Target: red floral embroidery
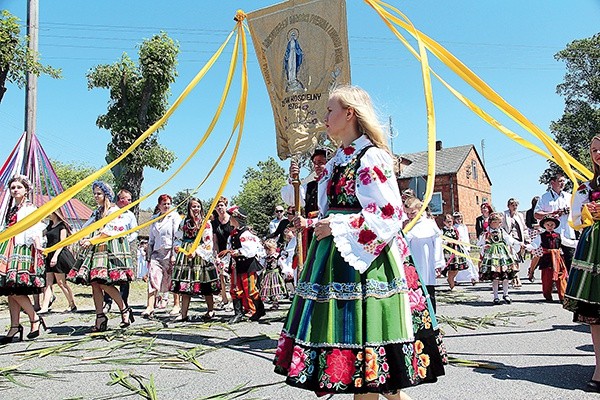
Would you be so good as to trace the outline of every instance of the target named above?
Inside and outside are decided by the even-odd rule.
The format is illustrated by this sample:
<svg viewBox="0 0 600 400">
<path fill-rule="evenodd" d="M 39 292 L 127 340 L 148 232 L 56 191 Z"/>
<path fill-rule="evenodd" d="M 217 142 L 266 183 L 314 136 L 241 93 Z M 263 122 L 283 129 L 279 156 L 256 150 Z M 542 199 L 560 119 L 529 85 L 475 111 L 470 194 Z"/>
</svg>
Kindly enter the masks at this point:
<svg viewBox="0 0 600 400">
<path fill-rule="evenodd" d="M 359 178 L 360 182 L 364 185 L 367 185 L 372 182 L 372 179 L 369 170 L 369 168 L 362 168 L 358 173 Z"/>
<path fill-rule="evenodd" d="M 591 201 L 596 201 L 600 200 L 600 191 L 595 191 L 591 193 L 590 196 Z"/>
<path fill-rule="evenodd" d="M 30 278 L 29 274 L 25 273 L 21 274 L 20 273 L 19 280 L 22 283 L 28 284 L 30 282 Z"/>
<path fill-rule="evenodd" d="M 427 308 L 426 299 L 421 290 L 422 289 L 418 289 L 416 290 L 410 290 L 408 294 L 410 303 L 411 309 L 419 311 L 423 311 Z"/>
<path fill-rule="evenodd" d="M 278 345 L 275 356 L 276 364 L 277 365 L 285 369 L 289 368 L 292 356 L 293 346 L 293 341 L 291 338 L 281 335 L 278 341 Z"/>
<path fill-rule="evenodd" d="M 419 278 L 417 273 L 415 267 L 411 265 L 405 264 L 405 273 L 407 281 L 407 284 L 410 289 L 414 289 L 418 288 L 419 284 Z"/>
<path fill-rule="evenodd" d="M 346 193 L 346 195 L 351 196 L 353 196 L 355 193 L 355 181 L 353 180 L 347 180 L 344 186 L 344 189 Z"/>
<path fill-rule="evenodd" d="M 324 372 L 329 375 L 331 384 L 339 382 L 345 385 L 347 385 L 352 382 L 352 377 L 356 371 L 355 362 L 355 354 L 350 350 L 334 349 L 327 357 L 327 367 Z"/>
<path fill-rule="evenodd" d="M 350 146 L 343 148 L 343 151 L 345 155 L 350 155 L 354 153 L 355 149 L 353 146 Z"/>
<path fill-rule="evenodd" d="M 381 210 L 382 210 L 382 214 L 383 218 L 392 218 L 392 217 L 395 213 L 395 209 L 389 202 L 388 204 L 384 206 Z"/>
<path fill-rule="evenodd" d="M 120 275 L 119 271 L 111 271 L 109 274 L 110 279 L 113 281 L 118 281 L 120 277 Z"/>
<path fill-rule="evenodd" d="M 372 230 L 366 229 L 361 231 L 359 234 L 358 241 L 361 244 L 366 244 L 372 242 L 377 236 Z"/>
<path fill-rule="evenodd" d="M 295 346 L 293 352 L 291 363 L 289 370 L 288 376 L 292 377 L 300 375 L 300 374 L 305 367 L 305 361 L 307 357 L 302 348 Z"/>
<path fill-rule="evenodd" d="M 387 178 L 381 169 L 380 169 L 376 166 L 374 166 L 373 169 L 374 173 L 375 172 L 379 179 L 382 183 L 387 181 Z"/>
<path fill-rule="evenodd" d="M 374 213 L 378 210 L 377 205 L 374 203 L 369 203 L 364 209 L 365 212 Z"/>
<path fill-rule="evenodd" d="M 364 221 L 364 217 L 361 215 L 359 215 L 358 218 L 353 218 L 350 220 L 350 224 L 352 228 L 358 229 L 359 228 L 363 225 Z"/>
</svg>

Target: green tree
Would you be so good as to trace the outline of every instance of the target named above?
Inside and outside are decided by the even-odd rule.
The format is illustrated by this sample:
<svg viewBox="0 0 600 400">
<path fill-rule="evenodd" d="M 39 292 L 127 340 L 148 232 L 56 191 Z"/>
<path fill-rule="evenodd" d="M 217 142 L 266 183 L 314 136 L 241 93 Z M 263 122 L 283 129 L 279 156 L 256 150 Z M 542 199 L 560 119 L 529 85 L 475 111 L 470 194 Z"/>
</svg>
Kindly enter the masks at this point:
<svg viewBox="0 0 600 400">
<path fill-rule="evenodd" d="M 46 74 L 54 78 L 61 78 L 61 70 L 53 68 L 42 64 L 38 61 L 39 57 L 38 53 L 29 49 L 27 45 L 29 39 L 25 36 L 21 36 L 19 23 L 19 19 L 6 10 L 2 10 L 0 17 L 0 103 L 6 91 L 6 83 L 9 82 L 14 84 L 21 88 L 26 84 L 26 77 L 28 72 L 38 76 Z"/>
<path fill-rule="evenodd" d="M 248 222 L 260 236 L 268 234 L 268 225 L 272 217 L 274 207 L 282 203 L 280 193 L 281 188 L 287 183 L 285 170 L 279 165 L 273 157 L 269 157 L 266 161 L 259 161 L 256 169 L 251 167 L 247 169 L 243 177 L 241 192 L 235 197 L 233 202 L 244 209 L 248 214 Z"/>
<path fill-rule="evenodd" d="M 557 93 L 565 98 L 565 107 L 564 112 L 560 119 L 551 123 L 550 130 L 554 135 L 558 144 L 574 157 L 591 168 L 591 163 L 589 155 L 589 144 L 592 137 L 600 132 L 600 32 L 592 37 L 571 42 L 567 47 L 556 54 L 554 59 L 565 62 L 567 71 L 564 78 L 564 82 L 557 86 Z M 551 162 L 549 167 L 540 178 L 540 183 L 547 183 L 551 174 L 560 169 L 557 165 Z"/>
<path fill-rule="evenodd" d="M 55 160 L 51 160 L 52 166 L 56 174 L 64 189 L 68 189 L 98 169 L 79 163 L 65 163 Z M 82 190 L 77 195 L 73 196 L 93 209 L 97 207 L 91 188 Z M 107 172 L 98 179 L 114 186 L 114 178 L 111 172 Z"/>
<path fill-rule="evenodd" d="M 109 89 L 110 99 L 107 113 L 99 116 L 96 122 L 97 126 L 111 131 L 112 139 L 107 148 L 106 162 L 111 162 L 121 155 L 133 142 L 167 111 L 170 84 L 175 82 L 177 58 L 180 46 L 162 31 L 150 39 L 145 40 L 139 47 L 139 65 L 135 65 L 134 61 L 124 52 L 120 60 L 111 65 L 97 65 L 87 75 L 89 89 L 98 88 Z M 163 172 L 167 170 L 175 159 L 175 154 L 158 143 L 158 137 L 156 133 L 147 139 L 135 150 L 112 170 L 117 186 L 131 191 L 134 198 L 139 197 L 144 176 L 143 171 L 146 166 Z"/>
</svg>

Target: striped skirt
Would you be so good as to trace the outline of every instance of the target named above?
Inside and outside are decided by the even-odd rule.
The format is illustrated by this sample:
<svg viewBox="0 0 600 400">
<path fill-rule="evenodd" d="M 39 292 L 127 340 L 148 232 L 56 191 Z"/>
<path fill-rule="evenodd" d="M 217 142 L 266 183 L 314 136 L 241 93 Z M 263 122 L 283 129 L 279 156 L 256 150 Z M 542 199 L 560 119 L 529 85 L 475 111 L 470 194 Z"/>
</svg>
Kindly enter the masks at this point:
<svg viewBox="0 0 600 400">
<path fill-rule="evenodd" d="M 133 280 L 133 261 L 130 249 L 129 244 L 126 238 L 116 238 L 84 249 L 79 253 L 74 266 L 67 275 L 67 280 L 71 281 L 78 284 L 89 285 L 93 282 L 97 282 L 108 285 L 113 285 L 127 282 Z"/>
<path fill-rule="evenodd" d="M 276 372 L 286 376 L 286 384 L 322 393 L 343 393 L 392 392 L 402 388 L 428 382 L 436 382 L 438 376 L 443 375 L 446 353 L 428 295 L 410 258 L 403 262 L 394 239 L 362 275 L 345 262 L 330 236 L 319 241 L 313 238 L 292 304 L 279 339 L 274 361 Z"/>
<path fill-rule="evenodd" d="M 271 297 L 279 299 L 286 296 L 287 292 L 285 285 L 285 281 L 279 269 L 269 269 L 264 272 L 261 282 L 260 294 L 263 299 L 267 299 Z"/>
<path fill-rule="evenodd" d="M 565 309 L 574 312 L 574 322 L 581 322 L 591 324 L 600 324 L 600 222 L 595 222 L 592 226 L 585 228 L 581 236 L 573 259 L 563 305 Z"/>
<path fill-rule="evenodd" d="M 14 237 L 0 244 L 0 295 L 22 295 L 37 294 L 41 293 L 45 285 L 45 269 L 44 260 L 42 254 L 32 246 L 21 245 L 15 246 L 14 241 Z"/>
<path fill-rule="evenodd" d="M 191 258 L 182 253 L 178 253 L 176 257 L 175 265 L 173 269 L 170 290 L 171 292 L 189 295 L 209 295 L 218 294 L 220 290 L 220 283 L 217 269 L 214 264 L 206 261 L 199 256 Z M 184 244 L 184 250 L 189 250 L 192 244 L 191 242 Z"/>
</svg>

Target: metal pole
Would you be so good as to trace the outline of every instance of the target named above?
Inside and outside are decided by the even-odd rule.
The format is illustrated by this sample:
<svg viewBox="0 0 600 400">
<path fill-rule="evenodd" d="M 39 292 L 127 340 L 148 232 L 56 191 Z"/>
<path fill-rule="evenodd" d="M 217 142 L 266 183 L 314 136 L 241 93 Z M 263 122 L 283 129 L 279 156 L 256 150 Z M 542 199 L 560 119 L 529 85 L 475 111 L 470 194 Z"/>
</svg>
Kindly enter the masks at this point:
<svg viewBox="0 0 600 400">
<path fill-rule="evenodd" d="M 22 173 L 26 175 L 28 172 L 28 161 L 31 144 L 31 139 L 36 130 L 37 87 L 37 76 L 31 72 L 27 72 L 25 111 L 25 150 L 22 168 Z M 28 0 L 27 14 L 27 24 L 28 46 L 29 50 L 37 55 L 38 49 L 39 13 L 39 5 L 38 0 Z"/>
</svg>

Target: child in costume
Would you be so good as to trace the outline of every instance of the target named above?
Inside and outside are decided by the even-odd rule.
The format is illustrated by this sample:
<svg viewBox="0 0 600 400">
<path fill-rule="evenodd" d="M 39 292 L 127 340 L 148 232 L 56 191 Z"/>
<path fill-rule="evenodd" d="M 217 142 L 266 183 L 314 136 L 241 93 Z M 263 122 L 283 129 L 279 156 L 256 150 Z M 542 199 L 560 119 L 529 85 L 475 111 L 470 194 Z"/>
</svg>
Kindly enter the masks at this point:
<svg viewBox="0 0 600 400">
<path fill-rule="evenodd" d="M 556 286 L 559 300 L 562 302 L 564 298 L 568 276 L 566 266 L 561 251 L 561 245 L 567 245 L 570 247 L 576 247 L 576 241 L 566 238 L 553 230 L 560 225 L 559 219 L 549 216 L 545 216 L 540 222 L 540 226 L 546 230 L 537 236 L 527 248 L 531 250 L 541 248 L 542 254 L 537 263 L 537 267 L 541 270 L 542 282 L 542 291 L 546 301 L 552 302 L 552 296 L 553 282 Z"/>
<path fill-rule="evenodd" d="M 445 267 L 442 272 L 443 275 L 447 275 L 447 280 L 451 290 L 455 287 L 455 278 L 459 271 L 468 269 L 466 257 L 463 255 L 465 250 L 459 244 L 446 242 L 446 246 L 451 250 L 444 248 L 443 252 L 446 263 Z M 459 239 L 459 235 L 458 230 L 453 226 L 454 221 L 453 216 L 449 214 L 445 214 L 444 225 L 442 228 L 442 235 L 444 237 L 458 241 Z"/>
<path fill-rule="evenodd" d="M 271 309 L 275 310 L 279 308 L 279 299 L 285 297 L 287 293 L 285 286 L 285 282 L 280 270 L 279 260 L 280 256 L 279 252 L 277 250 L 277 242 L 273 239 L 267 239 L 264 244 L 266 254 L 264 260 L 265 269 L 263 274 L 261 290 L 260 289 L 262 299 L 271 299 L 272 303 Z"/>
<path fill-rule="evenodd" d="M 508 288 L 509 280 L 512 280 L 518 272 L 518 268 L 512 255 L 509 245 L 516 251 L 520 250 L 522 244 L 500 228 L 502 221 L 502 215 L 499 213 L 494 213 L 490 216 L 488 230 L 481 235 L 477 244 L 481 248 L 480 273 L 480 280 L 485 280 L 492 281 L 493 293 L 494 299 L 492 304 L 496 305 L 501 303 L 498 296 L 499 283 L 502 281 L 503 289 L 503 300 L 509 305 L 512 301 L 508 294 Z"/>
</svg>

